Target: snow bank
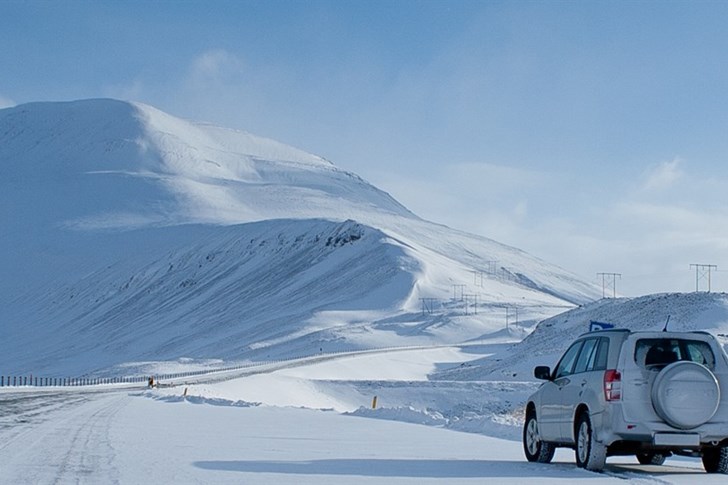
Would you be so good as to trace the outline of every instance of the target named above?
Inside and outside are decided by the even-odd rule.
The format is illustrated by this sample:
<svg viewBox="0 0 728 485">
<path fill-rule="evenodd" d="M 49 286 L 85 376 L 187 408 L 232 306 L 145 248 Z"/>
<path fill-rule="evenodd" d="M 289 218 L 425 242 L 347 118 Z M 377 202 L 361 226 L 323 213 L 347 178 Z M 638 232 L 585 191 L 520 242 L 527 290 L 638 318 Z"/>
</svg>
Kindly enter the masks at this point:
<svg viewBox="0 0 728 485">
<path fill-rule="evenodd" d="M 436 411 L 427 409 L 422 410 L 418 410 L 410 406 L 406 407 L 372 409 L 361 407 L 353 412 L 343 413 L 349 415 L 382 419 L 425 425 L 438 426 L 444 426 L 448 421 L 443 415 Z"/>
</svg>

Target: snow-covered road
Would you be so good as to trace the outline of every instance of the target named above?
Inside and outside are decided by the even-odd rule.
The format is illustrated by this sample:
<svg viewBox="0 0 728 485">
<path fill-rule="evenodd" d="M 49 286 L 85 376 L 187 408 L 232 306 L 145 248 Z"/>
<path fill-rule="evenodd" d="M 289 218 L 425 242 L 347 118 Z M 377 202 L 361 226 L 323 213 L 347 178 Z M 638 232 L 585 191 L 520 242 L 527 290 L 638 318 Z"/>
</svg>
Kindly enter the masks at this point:
<svg viewBox="0 0 728 485">
<path fill-rule="evenodd" d="M 676 462 L 666 468 L 642 467 L 627 459 L 611 464 L 604 475 L 576 469 L 571 451 L 560 451 L 554 464 L 540 465 L 525 462 L 518 442 L 418 425 L 342 415 L 332 411 L 264 406 L 194 404 L 188 400 L 144 392 L 124 390 L 108 392 L 0 393 L 0 484 L 120 483 L 125 484 L 164 483 L 332 483 L 482 483 L 485 478 L 510 483 L 536 482 L 611 483 L 628 479 L 643 483 L 722 483 L 725 476 L 707 476 L 694 463 Z"/>
<path fill-rule="evenodd" d="M 124 393 L 61 392 L 56 394 L 44 392 L 40 393 L 4 394 L 0 398 L 0 483 L 72 483 L 80 481 L 87 483 L 119 483 L 119 472 L 113 464 L 115 453 L 109 434 L 117 423 L 118 413 L 131 399 Z"/>
</svg>

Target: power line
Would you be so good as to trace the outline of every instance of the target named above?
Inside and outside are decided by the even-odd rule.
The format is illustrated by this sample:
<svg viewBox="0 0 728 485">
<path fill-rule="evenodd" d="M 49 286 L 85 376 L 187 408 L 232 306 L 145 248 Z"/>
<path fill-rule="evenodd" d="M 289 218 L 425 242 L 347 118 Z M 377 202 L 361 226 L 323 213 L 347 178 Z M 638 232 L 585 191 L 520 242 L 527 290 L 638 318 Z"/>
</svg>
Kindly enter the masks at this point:
<svg viewBox="0 0 728 485">
<path fill-rule="evenodd" d="M 474 285 L 477 287 L 484 287 L 483 283 L 484 273 L 483 271 L 475 270 L 471 270 L 471 271 L 474 275 Z"/>
<path fill-rule="evenodd" d="M 428 314 L 433 314 L 435 309 L 435 304 L 437 300 L 436 298 L 420 298 L 420 299 L 422 303 L 422 313 L 423 315 Z"/>
<path fill-rule="evenodd" d="M 464 306 L 466 315 L 469 315 L 469 307 L 472 307 L 472 314 L 478 314 L 478 294 L 464 294 L 465 303 Z"/>
<path fill-rule="evenodd" d="M 622 276 L 620 273 L 597 273 L 597 277 L 601 276 L 602 280 L 602 284 L 603 292 L 602 298 L 606 298 L 606 290 L 608 286 L 611 286 L 613 298 L 616 298 L 616 279 Z"/>
<path fill-rule="evenodd" d="M 690 264 L 691 268 L 695 267 L 696 273 L 696 292 L 700 291 L 699 290 L 699 284 L 702 279 L 707 279 L 707 292 L 711 292 L 711 270 L 717 270 L 717 265 L 705 264 Z"/>
<path fill-rule="evenodd" d="M 507 305 L 505 306 L 506 314 L 506 328 L 508 328 L 511 323 L 511 318 L 515 316 L 515 322 L 514 320 L 513 324 L 518 325 L 518 307 L 516 306 Z"/>
<path fill-rule="evenodd" d="M 462 301 L 464 300 L 464 291 L 467 285 L 461 284 L 454 284 L 452 285 L 453 289 L 453 300 L 457 300 Z M 459 294 L 459 299 L 458 296 L 458 292 Z"/>
</svg>

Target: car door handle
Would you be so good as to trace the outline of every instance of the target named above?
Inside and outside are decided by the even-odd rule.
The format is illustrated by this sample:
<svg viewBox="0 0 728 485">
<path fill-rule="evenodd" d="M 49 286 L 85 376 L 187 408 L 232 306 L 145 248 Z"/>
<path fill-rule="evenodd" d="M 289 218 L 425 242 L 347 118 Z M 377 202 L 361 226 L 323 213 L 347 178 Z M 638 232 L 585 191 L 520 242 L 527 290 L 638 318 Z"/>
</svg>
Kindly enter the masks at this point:
<svg viewBox="0 0 728 485">
<path fill-rule="evenodd" d="M 583 380 L 581 383 L 581 387 L 585 387 L 587 384 L 587 380 Z"/>
</svg>

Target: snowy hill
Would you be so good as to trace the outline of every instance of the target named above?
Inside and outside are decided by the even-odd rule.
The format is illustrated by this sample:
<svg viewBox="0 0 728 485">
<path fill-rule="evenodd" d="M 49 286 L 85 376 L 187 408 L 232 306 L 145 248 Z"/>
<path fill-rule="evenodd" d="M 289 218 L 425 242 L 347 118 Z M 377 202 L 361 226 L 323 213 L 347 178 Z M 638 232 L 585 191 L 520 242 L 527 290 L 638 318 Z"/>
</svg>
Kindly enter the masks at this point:
<svg viewBox="0 0 728 485">
<path fill-rule="evenodd" d="M 129 361 L 180 358 L 259 359 L 380 346 L 458 342 L 497 334 L 516 310 L 523 327 L 599 296 L 598 290 L 570 273 L 513 248 L 420 219 L 389 195 L 323 159 L 273 141 L 240 132 L 178 119 L 145 105 L 109 100 L 91 100 L 65 103 L 33 103 L 0 111 L 0 262 L 4 271 L 0 283 L 0 369 L 10 372 L 43 371 L 85 372 Z"/>
<path fill-rule="evenodd" d="M 574 309 L 540 322 L 531 334 L 522 341 L 489 358 L 474 362 L 467 366 L 434 375 L 435 379 L 456 380 L 483 380 L 494 379 L 533 380 L 533 368 L 537 365 L 547 365 L 553 368 L 564 351 L 580 335 L 589 331 L 590 320 L 609 323 L 618 328 L 626 328 L 637 331 L 661 331 L 669 318 L 668 329 L 676 331 L 706 331 L 716 336 L 728 349 L 728 293 L 676 293 L 648 295 L 636 298 L 603 299 Z"/>
<path fill-rule="evenodd" d="M 0 215 L 7 230 L 2 235 L 3 248 L 11 252 L 10 260 L 27 259 L 28 254 L 46 252 L 48 241 L 56 239 L 60 228 L 90 231 L 124 230 L 195 223 L 228 224 L 280 218 L 330 218 L 338 220 L 354 219 L 366 222 L 365 216 L 373 212 L 415 217 L 387 194 L 320 158 L 270 140 L 243 133 L 177 119 L 148 106 L 111 100 L 88 100 L 68 103 L 32 103 L 0 111 Z M 67 246 L 73 247 L 80 243 L 74 238 Z M 62 237 L 70 239 L 68 230 Z"/>
<path fill-rule="evenodd" d="M 387 194 L 325 160 L 273 141 L 245 133 L 177 119 L 146 105 L 109 100 L 88 100 L 68 103 L 34 103 L 0 111 L 0 130 L 2 134 L 3 180 L 13 190 L 12 198 L 23 197 L 23 202 L 34 201 L 27 210 L 52 210 L 48 217 L 65 226 L 89 229 L 123 229 L 184 223 L 236 223 L 287 217 L 293 212 L 299 217 L 330 217 L 341 219 L 341 214 L 365 216 L 373 211 L 415 217 Z"/>
</svg>

